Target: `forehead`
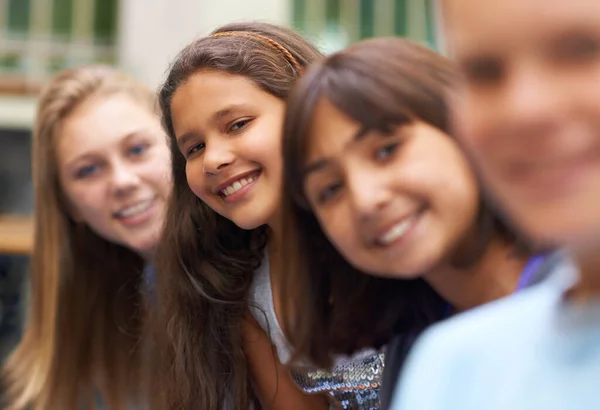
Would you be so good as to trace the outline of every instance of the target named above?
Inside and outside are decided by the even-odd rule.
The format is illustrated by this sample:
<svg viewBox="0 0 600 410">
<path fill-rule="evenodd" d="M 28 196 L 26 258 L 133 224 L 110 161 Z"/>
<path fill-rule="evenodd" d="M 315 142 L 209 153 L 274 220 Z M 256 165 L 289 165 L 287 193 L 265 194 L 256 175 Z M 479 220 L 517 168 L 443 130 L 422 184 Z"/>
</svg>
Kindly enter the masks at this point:
<svg viewBox="0 0 600 410">
<path fill-rule="evenodd" d="M 172 112 L 178 114 L 188 111 L 215 111 L 221 109 L 224 105 L 247 103 L 255 102 L 262 97 L 271 96 L 257 87 L 253 81 L 244 76 L 209 70 L 204 70 L 190 76 L 190 78 L 178 87 L 172 98 Z"/>
<path fill-rule="evenodd" d="M 321 157 L 332 155 L 341 151 L 350 143 L 360 129 L 360 124 L 356 121 L 346 115 L 336 107 L 327 99 L 327 98 L 321 97 L 317 103 L 308 129 L 307 163 Z"/>
<path fill-rule="evenodd" d="M 491 48 L 500 51 L 509 51 L 529 42 L 543 41 L 547 36 L 553 36 L 559 31 L 578 29 L 600 25 L 600 1 L 596 0 L 487 0 L 442 0 L 442 20 L 449 54 L 460 57 L 463 52 L 487 51 Z"/>
<path fill-rule="evenodd" d="M 73 154 L 100 148 L 118 141 L 132 132 L 142 129 L 155 129 L 160 127 L 159 117 L 147 107 L 142 104 L 136 102 L 126 94 L 113 94 L 115 95 L 93 97 L 76 108 L 62 123 L 58 128 L 55 136 L 59 151 L 68 151 Z"/>
</svg>

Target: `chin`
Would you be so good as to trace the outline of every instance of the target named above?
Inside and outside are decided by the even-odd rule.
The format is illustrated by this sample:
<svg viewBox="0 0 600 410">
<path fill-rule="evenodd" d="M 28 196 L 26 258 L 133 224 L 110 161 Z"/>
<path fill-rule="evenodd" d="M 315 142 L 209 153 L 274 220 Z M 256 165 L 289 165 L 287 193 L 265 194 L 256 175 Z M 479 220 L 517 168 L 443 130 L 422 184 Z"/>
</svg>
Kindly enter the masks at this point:
<svg viewBox="0 0 600 410">
<path fill-rule="evenodd" d="M 233 221 L 240 229 L 247 230 L 252 230 L 260 227 L 265 224 L 253 221 Z"/>
<path fill-rule="evenodd" d="M 366 274 L 366 275 L 383 278 L 398 278 L 398 273 L 389 271 L 389 266 L 373 266 L 370 262 L 374 261 L 370 258 L 368 263 L 362 263 L 362 261 L 358 261 L 354 262 L 351 257 L 344 256 L 345 259 L 356 269 Z"/>
<path fill-rule="evenodd" d="M 252 230 L 260 227 L 266 224 L 267 218 L 263 217 L 259 215 L 256 215 L 252 217 L 248 217 L 248 215 L 244 215 L 243 217 L 235 218 L 237 217 L 225 218 L 229 219 L 237 226 L 241 229 L 248 230 Z"/>
<path fill-rule="evenodd" d="M 424 275 L 419 271 L 411 271 L 411 273 L 407 273 L 406 271 L 396 271 L 398 270 L 390 271 L 386 271 L 372 275 L 390 279 L 405 280 L 412 280 L 417 279 L 422 277 Z"/>
<path fill-rule="evenodd" d="M 150 235 L 143 240 L 134 242 L 129 244 L 128 248 L 143 258 L 148 259 L 152 254 L 158 242 L 159 238 L 159 234 L 157 233 L 154 235 Z"/>
<path fill-rule="evenodd" d="M 388 265 L 379 267 L 377 270 L 370 270 L 372 275 L 391 279 L 404 280 L 412 280 L 422 278 L 426 273 L 434 267 L 430 264 L 422 263 L 405 264 L 407 263 L 392 263 L 392 266 Z"/>
</svg>

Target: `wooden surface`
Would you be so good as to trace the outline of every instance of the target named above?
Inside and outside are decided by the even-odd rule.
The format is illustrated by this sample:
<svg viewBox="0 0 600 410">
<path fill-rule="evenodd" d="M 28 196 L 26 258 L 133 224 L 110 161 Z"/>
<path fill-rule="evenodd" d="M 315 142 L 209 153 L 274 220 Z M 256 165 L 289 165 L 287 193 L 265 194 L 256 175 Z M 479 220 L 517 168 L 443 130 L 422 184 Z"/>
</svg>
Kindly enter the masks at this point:
<svg viewBox="0 0 600 410">
<path fill-rule="evenodd" d="M 0 75 L 0 94 L 17 95 L 37 95 L 41 88 L 41 82 L 32 80 L 20 75 L 5 75 Z"/>
<path fill-rule="evenodd" d="M 0 254 L 30 254 L 33 246 L 33 217 L 22 215 L 14 215 L 0 214 Z"/>
</svg>

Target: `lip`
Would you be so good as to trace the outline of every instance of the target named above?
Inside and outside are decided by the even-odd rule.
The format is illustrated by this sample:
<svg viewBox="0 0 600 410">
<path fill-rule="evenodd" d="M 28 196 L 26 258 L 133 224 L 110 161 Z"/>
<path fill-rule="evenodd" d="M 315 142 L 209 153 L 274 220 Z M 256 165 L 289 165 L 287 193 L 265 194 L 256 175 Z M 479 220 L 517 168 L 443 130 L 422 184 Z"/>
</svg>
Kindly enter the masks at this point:
<svg viewBox="0 0 600 410">
<path fill-rule="evenodd" d="M 121 217 L 118 215 L 123 212 L 129 208 L 145 203 L 151 203 L 155 201 L 156 200 L 156 196 L 152 197 L 133 201 L 121 207 L 117 210 L 113 212 L 113 217 L 117 218 Z"/>
<path fill-rule="evenodd" d="M 406 239 L 411 233 L 419 222 L 425 210 L 425 206 L 418 209 L 397 219 L 393 222 L 386 225 L 385 228 L 379 230 L 377 234 L 372 236 L 369 242 L 369 246 L 375 248 L 386 248 Z M 410 225 L 405 233 L 402 234 L 396 239 L 391 242 L 384 244 L 379 240 L 393 229 L 404 222 L 411 221 Z"/>
<path fill-rule="evenodd" d="M 219 194 L 224 203 L 229 204 L 233 204 L 244 199 L 249 192 L 253 189 L 261 174 L 258 174 L 251 183 L 244 186 L 240 189 L 233 193 L 226 196 Z"/>
<path fill-rule="evenodd" d="M 246 177 L 255 173 L 259 173 L 258 174 L 262 173 L 262 168 L 257 168 L 252 170 L 241 173 L 238 174 L 228 179 L 222 183 L 216 186 L 212 191 L 212 193 L 221 196 L 221 191 L 233 183 L 238 180 Z"/>
<path fill-rule="evenodd" d="M 121 209 L 113 214 L 113 218 L 122 224 L 128 226 L 134 226 L 142 224 L 146 222 L 151 218 L 155 211 L 157 202 L 157 197 L 153 197 L 153 198 L 137 201 L 121 208 Z M 128 208 L 138 205 L 146 203 L 149 205 L 143 210 L 133 215 L 124 217 L 119 215 L 122 212 Z"/>
</svg>

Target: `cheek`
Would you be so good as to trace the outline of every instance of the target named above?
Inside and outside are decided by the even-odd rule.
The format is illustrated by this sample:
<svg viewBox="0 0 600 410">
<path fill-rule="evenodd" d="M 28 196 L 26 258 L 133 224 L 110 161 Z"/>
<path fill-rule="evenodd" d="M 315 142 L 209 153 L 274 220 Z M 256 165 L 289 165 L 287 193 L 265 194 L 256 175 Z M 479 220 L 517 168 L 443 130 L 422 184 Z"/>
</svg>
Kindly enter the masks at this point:
<svg viewBox="0 0 600 410">
<path fill-rule="evenodd" d="M 278 122 L 270 121 L 263 121 L 260 126 L 249 131 L 249 135 L 245 135 L 241 145 L 239 147 L 240 158 L 243 152 L 243 157 L 248 160 L 260 163 L 266 170 L 272 174 L 279 173 L 282 169 L 283 164 L 281 144 L 282 136 L 278 131 L 284 126 Z"/>
<path fill-rule="evenodd" d="M 152 162 L 145 167 L 144 173 L 145 179 L 149 182 L 159 195 L 164 197 L 168 196 L 171 189 L 172 184 L 171 169 L 170 163 L 159 163 L 157 162 L 154 167 Z"/>
<path fill-rule="evenodd" d="M 283 179 L 283 160 L 282 156 L 281 147 L 278 142 L 273 144 L 266 150 L 265 150 L 263 155 L 264 159 L 263 165 L 270 170 L 271 170 L 271 174 L 279 179 Z"/>
<path fill-rule="evenodd" d="M 86 223 L 90 225 L 97 225 L 98 222 L 104 219 L 106 215 L 110 214 L 110 211 L 106 196 L 99 187 L 92 183 L 86 186 L 68 187 L 65 190 L 65 196 L 70 205 L 72 217 L 77 221 Z"/>
<path fill-rule="evenodd" d="M 471 214 L 475 214 L 479 199 L 479 190 L 476 175 L 467 157 L 459 145 L 449 137 L 445 136 L 446 140 L 437 141 L 438 151 L 429 150 L 426 161 L 421 162 L 419 168 L 415 167 L 410 174 L 411 179 L 410 183 L 415 193 L 419 193 L 421 197 L 427 198 L 431 205 L 440 215 L 444 215 L 450 220 L 457 220 L 461 217 L 470 218 Z"/>
<path fill-rule="evenodd" d="M 476 96 L 467 95 L 454 100 L 452 107 L 451 124 L 454 133 L 463 147 L 475 153 L 486 149 L 486 142 L 492 120 L 489 113 L 492 108 L 489 102 L 480 101 Z"/>
<path fill-rule="evenodd" d="M 589 87 L 578 97 L 579 104 L 585 104 L 585 107 L 583 109 L 586 113 L 587 117 L 591 119 L 590 121 L 594 129 L 596 137 L 600 140 L 600 91 L 599 87 Z M 600 76 L 599 76 L 597 84 L 600 84 Z"/>
<path fill-rule="evenodd" d="M 357 248 L 356 231 L 349 213 L 342 207 L 333 207 L 325 212 L 317 212 L 316 215 L 323 231 L 329 240 L 346 258 L 356 252 Z"/>
<path fill-rule="evenodd" d="M 192 161 L 188 161 L 186 164 L 186 177 L 188 185 L 191 191 L 199 198 L 204 201 L 205 201 L 208 195 L 205 186 L 205 180 L 202 168 L 201 162 L 197 160 Z"/>
<path fill-rule="evenodd" d="M 449 168 L 444 180 L 444 184 L 447 190 L 442 189 L 438 192 L 444 195 L 448 201 L 452 201 L 452 207 L 466 216 L 472 215 L 474 216 L 477 211 L 480 195 L 479 186 L 475 171 L 462 150 L 457 149 L 453 160 L 454 166 Z"/>
</svg>

